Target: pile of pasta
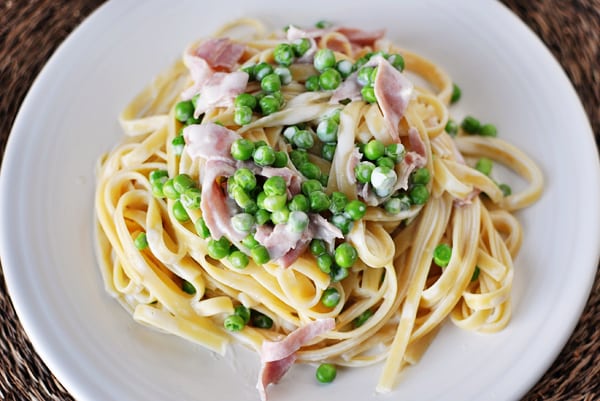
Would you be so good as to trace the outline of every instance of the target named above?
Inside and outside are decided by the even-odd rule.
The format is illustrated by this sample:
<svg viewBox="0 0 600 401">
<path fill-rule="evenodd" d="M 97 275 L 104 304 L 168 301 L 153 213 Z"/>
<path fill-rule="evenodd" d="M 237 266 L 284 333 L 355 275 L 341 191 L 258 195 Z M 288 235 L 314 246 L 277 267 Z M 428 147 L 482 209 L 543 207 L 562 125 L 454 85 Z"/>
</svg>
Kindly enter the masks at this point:
<svg viewBox="0 0 600 401">
<path fill-rule="evenodd" d="M 120 116 L 125 139 L 101 158 L 98 165 L 95 204 L 97 223 L 97 255 L 107 292 L 120 301 L 136 321 L 195 342 L 222 355 L 231 341 L 242 343 L 260 354 L 265 342 L 275 343 L 312 322 L 333 319 L 335 327 L 307 340 L 294 350 L 294 361 L 357 367 L 383 362 L 377 391 L 391 391 L 400 368 L 417 363 L 444 322 L 449 320 L 463 329 L 493 333 L 506 327 L 511 315 L 511 290 L 515 259 L 522 241 L 522 229 L 513 212 L 532 204 L 542 193 L 543 180 L 539 168 L 520 150 L 500 138 L 447 131 L 453 82 L 439 66 L 390 42 L 380 32 L 370 39 L 365 31 L 333 26 L 315 29 L 293 28 L 298 38 L 293 39 L 283 30 L 269 33 L 259 21 L 243 19 L 224 26 L 213 38 L 227 38 L 244 48 L 230 70 L 212 66 L 211 72 L 247 71 L 262 62 L 275 67 L 274 50 L 282 43 L 309 43 L 315 50 L 331 48 L 337 62 L 354 68 L 343 73 L 341 85 L 356 77 L 357 69 L 377 55 L 401 54 L 404 62 L 399 72 L 404 78 L 418 76 L 423 85 L 411 85 L 410 98 L 396 121 L 385 114 L 381 99 L 345 98 L 332 102 L 337 90 L 319 88 L 310 92 L 307 82 L 318 73 L 312 59 L 295 61 L 285 67 L 290 75 L 279 91 L 280 109 L 267 113 L 255 112 L 242 126 L 235 115 L 234 95 L 181 123 L 176 117 L 176 104 L 191 97 L 190 88 L 198 87 L 198 79 L 185 55 L 133 99 Z M 216 124 L 254 143 L 259 141 L 289 156 L 296 147 L 283 133 L 289 126 L 301 126 L 313 133 L 319 121 L 336 115 L 339 123 L 335 153 L 325 158 L 320 145 L 306 150 L 307 156 L 321 170 L 324 193 L 342 192 L 349 200 L 361 200 L 367 209 L 340 238 L 325 244 L 330 252 L 341 242 L 351 243 L 357 254 L 356 262 L 347 269 L 347 277 L 337 280 L 318 266 L 316 257 L 307 246 L 288 267 L 274 260 L 261 264 L 251 258 L 243 268 L 235 267 L 228 258 L 216 259 L 209 254 L 210 237 L 199 236 L 196 223 L 208 209 L 186 207 L 187 219 L 177 219 L 173 212 L 174 199 L 158 195 L 152 186 L 152 171 L 166 171 L 169 177 L 186 174 L 201 188 L 206 160 L 174 145 L 188 125 Z M 395 194 L 365 195 L 369 189 L 356 181 L 353 158 L 373 139 L 386 145 L 399 144 L 408 153 L 419 153 L 430 177 L 425 184 L 429 198 L 393 212 L 383 206 Z M 472 161 L 484 157 L 510 168 L 527 182 L 519 191 L 508 195 L 490 175 L 474 168 Z M 240 306 L 271 321 L 266 325 L 248 323 L 241 330 L 228 330 L 223 323 Z M 449 245 L 452 254 L 444 267 L 434 263 L 434 250 L 441 244 Z M 265 92 L 251 75 L 244 91 L 259 99 Z M 334 287 L 340 301 L 329 307 L 322 303 L 323 294 Z M 207 38 L 192 44 L 184 53 L 191 55 Z M 307 181 L 289 159 L 284 166 Z M 145 244 L 136 243 L 143 232 Z M 232 249 L 245 250 L 243 246 L 233 244 Z"/>
</svg>

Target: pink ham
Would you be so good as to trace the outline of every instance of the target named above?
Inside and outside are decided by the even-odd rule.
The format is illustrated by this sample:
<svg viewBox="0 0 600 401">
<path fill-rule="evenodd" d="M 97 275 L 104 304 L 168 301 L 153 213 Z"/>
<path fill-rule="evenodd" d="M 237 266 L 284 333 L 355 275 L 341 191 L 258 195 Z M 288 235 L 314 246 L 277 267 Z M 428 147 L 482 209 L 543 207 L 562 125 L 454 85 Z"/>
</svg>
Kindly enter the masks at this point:
<svg viewBox="0 0 600 401">
<path fill-rule="evenodd" d="M 248 82 L 249 76 L 246 72 L 240 71 L 230 72 L 232 73 L 217 72 L 210 76 L 207 80 L 203 82 L 199 90 L 200 95 L 196 103 L 194 114 L 195 119 L 201 114 L 212 108 L 219 107 L 227 107 L 233 105 L 234 98 L 239 94 L 244 92 Z"/>
<path fill-rule="evenodd" d="M 193 52 L 194 55 L 205 60 L 212 68 L 216 69 L 220 68 L 230 72 L 238 62 L 245 50 L 246 46 L 242 44 L 233 42 L 227 38 L 217 38 L 215 39 L 210 39 L 204 42 L 197 48 Z"/>
<path fill-rule="evenodd" d="M 420 136 L 417 129 L 415 127 L 411 127 L 408 132 L 409 136 L 409 142 L 411 147 L 410 151 L 406 153 L 404 160 L 399 169 L 397 182 L 394 188 L 394 191 L 401 189 L 407 189 L 408 187 L 409 179 L 411 174 L 414 170 L 425 166 L 427 161 L 425 145 Z"/>
<path fill-rule="evenodd" d="M 216 159 L 210 159 L 205 163 L 204 176 L 202 182 L 201 202 L 200 206 L 204 220 L 210 231 L 212 237 L 218 239 L 225 235 L 231 241 L 240 241 L 246 236 L 234 229 L 231 222 L 231 213 L 228 201 L 219 182 L 220 177 L 227 177 L 233 175 L 235 171 L 235 167 L 229 163 Z"/>
<path fill-rule="evenodd" d="M 351 101 L 362 100 L 361 87 L 357 80 L 357 74 L 358 73 L 354 72 L 345 79 L 334 91 L 330 99 L 329 103 L 334 104 L 338 104 L 340 101 L 348 99 Z"/>
<path fill-rule="evenodd" d="M 255 235 L 255 239 L 262 245 L 266 247 L 271 258 L 276 261 L 297 247 L 306 233 L 306 229 L 302 232 L 294 232 L 288 228 L 286 224 L 278 224 L 273 227 L 262 225 L 258 226 Z"/>
<path fill-rule="evenodd" d="M 336 238 L 343 238 L 343 234 L 340 229 L 335 226 L 319 214 L 311 213 L 309 215 L 309 226 L 308 228 L 311 232 L 311 237 L 321 239 L 330 244 L 334 242 Z"/>
<path fill-rule="evenodd" d="M 377 40 L 382 38 L 385 34 L 385 30 L 383 29 L 372 31 L 365 31 L 360 29 L 347 27 L 338 27 L 334 30 L 340 33 L 347 37 L 348 40 L 352 43 L 363 47 L 366 46 L 373 46 Z"/>
<path fill-rule="evenodd" d="M 195 158 L 200 157 L 206 159 L 220 159 L 226 161 L 233 161 L 230 153 L 230 149 L 233 142 L 240 137 L 236 132 L 214 123 L 205 123 L 197 125 L 189 125 L 183 129 L 183 133 L 186 145 L 185 150 L 191 158 Z"/>
<path fill-rule="evenodd" d="M 296 353 L 302 346 L 306 345 L 319 336 L 335 328 L 335 320 L 332 318 L 327 318 L 314 321 L 295 330 L 286 336 L 283 340 L 275 342 L 267 341 L 263 342 L 260 354 L 261 360 L 261 368 L 257 385 L 257 388 L 263 401 L 267 400 L 266 391 L 268 385 L 277 383 L 286 373 L 296 360 Z"/>
<path fill-rule="evenodd" d="M 375 96 L 387 124 L 389 132 L 393 142 L 399 142 L 398 125 L 406 110 L 413 93 L 414 86 L 410 80 L 403 74 L 397 70 L 382 56 L 378 55 L 370 59 L 368 65 L 375 62 L 378 68 L 374 83 Z"/>
</svg>

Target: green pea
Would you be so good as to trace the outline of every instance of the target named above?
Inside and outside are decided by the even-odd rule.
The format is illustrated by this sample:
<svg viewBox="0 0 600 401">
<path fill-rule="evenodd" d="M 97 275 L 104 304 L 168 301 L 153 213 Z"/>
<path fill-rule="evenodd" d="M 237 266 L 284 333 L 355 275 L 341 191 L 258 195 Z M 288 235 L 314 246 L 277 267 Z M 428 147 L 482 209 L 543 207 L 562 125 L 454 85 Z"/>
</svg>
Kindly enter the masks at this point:
<svg viewBox="0 0 600 401">
<path fill-rule="evenodd" d="M 505 197 L 510 195 L 512 194 L 512 190 L 510 186 L 508 184 L 502 183 L 503 184 L 499 184 L 499 188 L 500 188 L 502 192 Z"/>
<path fill-rule="evenodd" d="M 265 181 L 263 185 L 263 190 L 267 196 L 276 195 L 282 195 L 286 194 L 287 188 L 286 182 L 284 178 L 280 176 L 272 176 Z"/>
<path fill-rule="evenodd" d="M 426 186 L 421 184 L 418 184 L 413 186 L 409 193 L 410 198 L 412 203 L 416 205 L 421 205 L 426 203 L 429 198 L 429 192 Z"/>
<path fill-rule="evenodd" d="M 293 40 L 292 46 L 294 53 L 297 57 L 301 57 L 302 56 L 310 49 L 311 45 L 310 41 L 306 38 L 301 38 L 294 41 Z"/>
<path fill-rule="evenodd" d="M 386 167 L 390 169 L 394 169 L 395 167 L 395 162 L 392 158 L 385 156 L 383 156 L 376 160 L 376 165 L 380 167 Z"/>
<path fill-rule="evenodd" d="M 185 222 L 189 220 L 190 218 L 186 210 L 179 199 L 175 200 L 172 206 L 172 211 L 174 218 L 180 222 Z"/>
<path fill-rule="evenodd" d="M 303 194 L 307 196 L 309 196 L 311 192 L 317 191 L 321 191 L 323 190 L 323 186 L 318 180 L 314 179 L 310 179 L 305 181 L 301 184 L 301 189 Z"/>
<path fill-rule="evenodd" d="M 358 69 L 357 79 L 358 83 L 362 86 L 367 86 L 372 84 L 371 77 L 374 70 L 374 67 L 362 67 L 359 71 Z"/>
<path fill-rule="evenodd" d="M 273 320 L 269 317 L 255 310 L 251 309 L 251 318 L 252 326 L 259 328 L 270 329 L 273 325 Z"/>
<path fill-rule="evenodd" d="M 194 187 L 189 188 L 182 193 L 180 197 L 180 201 L 185 208 L 196 210 L 200 208 L 201 200 L 201 189 Z"/>
<path fill-rule="evenodd" d="M 336 191 L 334 191 L 331 195 L 331 201 L 329 209 L 332 213 L 336 214 L 337 213 L 343 213 L 345 208 L 348 203 L 348 198 L 344 193 Z"/>
<path fill-rule="evenodd" d="M 259 244 L 259 243 L 254 237 L 252 234 L 248 234 L 242 241 L 242 245 L 248 249 L 252 249 L 255 246 Z"/>
<path fill-rule="evenodd" d="M 193 179 L 187 174 L 183 173 L 184 174 L 178 174 L 175 178 L 174 176 L 173 183 L 174 189 L 180 194 L 184 193 L 187 189 L 195 186 L 195 183 Z"/>
<path fill-rule="evenodd" d="M 321 20 L 315 23 L 315 27 L 320 29 L 324 29 L 332 27 L 333 25 L 332 23 L 326 20 Z"/>
<path fill-rule="evenodd" d="M 325 252 L 320 254 L 317 257 L 317 265 L 321 271 L 327 274 L 330 274 L 333 263 L 333 258 L 329 253 Z"/>
<path fill-rule="evenodd" d="M 305 149 L 299 149 L 297 150 L 292 150 L 290 153 L 290 158 L 293 164 L 298 168 L 305 163 L 309 161 L 308 156 L 308 155 Z"/>
<path fill-rule="evenodd" d="M 299 131 L 299 130 L 297 126 L 288 126 L 283 130 L 282 135 L 291 143 L 295 134 Z"/>
<path fill-rule="evenodd" d="M 168 179 L 163 185 L 162 190 L 164 194 L 167 198 L 172 199 L 174 200 L 179 198 L 179 194 L 175 189 L 174 184 L 174 180 L 172 179 Z"/>
<path fill-rule="evenodd" d="M 339 302 L 341 298 L 341 296 L 338 290 L 334 287 L 330 287 L 323 292 L 321 299 L 321 303 L 325 306 L 329 308 L 332 308 L 336 306 Z"/>
<path fill-rule="evenodd" d="M 140 232 L 136 237 L 134 240 L 134 244 L 138 250 L 143 250 L 147 248 L 148 246 L 147 237 L 145 232 Z"/>
<path fill-rule="evenodd" d="M 334 67 L 336 63 L 335 56 L 332 50 L 326 48 L 324 49 L 319 49 L 315 54 L 313 64 L 316 70 L 322 73 L 325 69 Z"/>
<path fill-rule="evenodd" d="M 319 79 L 319 84 L 322 89 L 327 90 L 333 90 L 337 89 L 342 81 L 342 77 L 340 73 L 334 68 L 327 68 L 320 74 Z"/>
<path fill-rule="evenodd" d="M 308 212 L 309 208 L 309 202 L 306 196 L 302 194 L 298 194 L 294 196 L 293 196 L 288 205 L 289 210 L 292 211 L 297 211 Z"/>
<path fill-rule="evenodd" d="M 237 250 L 232 252 L 231 253 L 228 257 L 229 262 L 230 262 L 233 267 L 240 270 L 246 268 L 249 263 L 249 257 L 244 253 L 241 251 Z"/>
<path fill-rule="evenodd" d="M 265 210 L 272 212 L 283 209 L 286 205 L 287 197 L 284 193 L 283 195 L 273 195 L 265 197 L 263 202 Z"/>
<path fill-rule="evenodd" d="M 279 91 L 281 87 L 281 81 L 279 75 L 275 74 L 276 73 L 272 73 L 267 75 L 261 80 L 261 88 L 266 92 L 272 93 L 273 92 Z"/>
<path fill-rule="evenodd" d="M 308 196 L 309 198 L 310 210 L 314 212 L 321 212 L 327 210 L 329 207 L 331 202 L 329 198 L 325 192 L 321 191 L 312 191 Z"/>
<path fill-rule="evenodd" d="M 288 67 L 279 66 L 274 69 L 274 73 L 278 75 L 280 79 L 282 85 L 287 85 L 291 83 L 293 79 L 291 72 Z"/>
<path fill-rule="evenodd" d="M 155 170 L 153 170 L 149 175 L 149 182 L 152 184 L 159 182 L 163 183 L 167 181 L 168 179 L 168 174 L 167 170 L 159 169 Z"/>
<path fill-rule="evenodd" d="M 357 181 L 364 184 L 369 183 L 371 179 L 372 173 L 375 168 L 374 164 L 370 162 L 361 162 L 357 164 L 354 170 L 355 176 Z"/>
<path fill-rule="evenodd" d="M 205 239 L 209 237 L 210 237 L 210 232 L 206 224 L 204 219 L 201 217 L 196 220 L 195 224 L 195 228 L 197 233 L 201 238 Z"/>
<path fill-rule="evenodd" d="M 457 135 L 458 131 L 458 124 L 454 121 L 455 120 L 449 119 L 445 127 L 445 131 L 451 136 L 454 137 Z"/>
<path fill-rule="evenodd" d="M 263 225 L 269 222 L 271 218 L 271 213 L 268 211 L 264 209 L 259 209 L 256 213 L 255 215 L 256 221 L 258 225 Z"/>
<path fill-rule="evenodd" d="M 292 139 L 293 144 L 298 148 L 303 149 L 309 149 L 313 147 L 314 143 L 314 139 L 310 131 L 306 130 L 298 130 L 294 135 Z"/>
<path fill-rule="evenodd" d="M 256 177 L 250 169 L 246 168 L 241 168 L 236 170 L 233 177 L 237 185 L 238 185 L 245 190 L 249 191 L 253 190 L 256 186 L 257 182 Z"/>
<path fill-rule="evenodd" d="M 181 285 L 181 289 L 186 293 L 192 295 L 194 295 L 196 292 L 197 291 L 194 285 L 188 281 L 184 279 Z"/>
<path fill-rule="evenodd" d="M 479 133 L 481 136 L 496 137 L 497 135 L 497 131 L 496 127 L 492 124 L 484 124 L 481 128 Z"/>
<path fill-rule="evenodd" d="M 257 100 L 256 99 L 252 94 L 248 93 L 241 93 L 236 96 L 234 103 L 235 107 L 239 107 L 244 106 L 251 108 L 249 109 L 253 109 L 255 108 L 257 104 Z"/>
<path fill-rule="evenodd" d="M 319 80 L 319 76 L 318 75 L 315 75 L 308 77 L 305 82 L 305 87 L 307 91 L 318 91 L 320 88 Z"/>
<path fill-rule="evenodd" d="M 235 108 L 234 117 L 234 121 L 236 124 L 241 126 L 249 124 L 252 121 L 252 117 L 253 113 L 251 108 L 247 106 L 239 106 Z"/>
<path fill-rule="evenodd" d="M 477 280 L 480 274 L 480 269 L 477 265 L 474 270 L 473 274 L 470 281 L 472 282 Z"/>
<path fill-rule="evenodd" d="M 245 209 L 249 207 L 252 207 L 252 205 L 254 201 L 248 193 L 242 188 L 238 186 L 237 186 L 233 188 L 232 196 L 235 201 L 240 208 Z"/>
<path fill-rule="evenodd" d="M 337 265 L 344 268 L 348 268 L 352 266 L 358 258 L 358 253 L 354 247 L 350 244 L 346 242 L 339 244 L 335 251 L 334 258 Z"/>
<path fill-rule="evenodd" d="M 151 189 L 153 194 L 156 198 L 164 198 L 165 196 L 163 189 L 164 185 L 164 183 L 158 181 L 153 184 L 152 185 Z"/>
<path fill-rule="evenodd" d="M 283 224 L 287 223 L 289 219 L 290 213 L 289 209 L 284 205 L 284 206 L 276 210 L 272 211 L 271 216 L 271 220 L 275 225 L 279 224 Z"/>
<path fill-rule="evenodd" d="M 488 158 L 484 157 L 477 159 L 477 161 L 475 167 L 475 169 L 484 174 L 489 176 L 492 170 L 493 164 L 492 160 Z"/>
<path fill-rule="evenodd" d="M 424 167 L 423 167 L 416 169 L 411 175 L 410 179 L 412 184 L 420 184 L 425 185 L 429 183 L 430 179 L 430 173 L 428 169 Z"/>
<path fill-rule="evenodd" d="M 385 155 L 390 158 L 396 163 L 400 162 L 404 159 L 405 155 L 405 150 L 404 146 L 400 143 L 393 143 L 386 146 L 385 147 Z"/>
<path fill-rule="evenodd" d="M 255 217 L 248 213 L 239 213 L 232 216 L 231 221 L 232 225 L 235 230 L 239 232 L 246 233 L 250 232 L 255 223 Z"/>
<path fill-rule="evenodd" d="M 399 54 L 395 53 L 388 56 L 387 59 L 394 68 L 401 72 L 404 70 L 405 66 L 405 61 L 403 57 Z"/>
<path fill-rule="evenodd" d="M 193 117 L 194 111 L 194 106 L 191 100 L 187 100 L 185 101 L 181 101 L 176 104 L 175 109 L 175 118 L 182 123 L 186 122 L 189 118 Z"/>
<path fill-rule="evenodd" d="M 318 179 L 323 186 L 326 187 L 328 184 L 329 179 L 329 175 L 327 174 L 321 174 L 319 178 Z"/>
<path fill-rule="evenodd" d="M 287 224 L 291 231 L 296 232 L 303 232 L 307 228 L 309 223 L 309 219 L 308 215 L 304 212 L 300 211 L 293 211 L 289 213 Z"/>
<path fill-rule="evenodd" d="M 208 243 L 207 248 L 209 256 L 215 259 L 221 259 L 229 255 L 231 246 L 231 244 L 226 237 L 222 237 L 219 239 L 210 239 Z"/>
<path fill-rule="evenodd" d="M 321 239 L 313 238 L 310 243 L 309 248 L 311 252 L 314 256 L 317 256 L 326 252 L 327 252 L 327 247 L 325 241 Z"/>
<path fill-rule="evenodd" d="M 255 69 L 256 65 L 255 64 L 252 64 L 248 65 L 241 67 L 241 71 L 246 72 L 249 76 L 249 81 L 251 81 L 255 79 Z"/>
<path fill-rule="evenodd" d="M 364 217 L 366 213 L 367 207 L 365 203 L 359 200 L 352 200 L 345 206 L 344 211 L 351 219 L 355 221 L 359 220 Z"/>
<path fill-rule="evenodd" d="M 325 119 L 319 123 L 316 130 L 316 134 L 320 141 L 326 143 L 332 143 L 337 141 L 337 137 L 339 125 L 334 119 Z"/>
<path fill-rule="evenodd" d="M 471 116 L 466 116 L 463 120 L 461 124 L 462 129 L 466 132 L 471 134 L 475 134 L 479 132 L 481 128 L 481 123 L 475 118 Z"/>
<path fill-rule="evenodd" d="M 341 281 L 349 276 L 349 269 L 344 268 L 337 265 L 337 264 L 333 263 L 331 266 L 329 275 L 330 275 L 331 280 L 333 283 Z"/>
<path fill-rule="evenodd" d="M 243 318 L 235 314 L 228 316 L 224 321 L 224 326 L 226 330 L 232 332 L 236 332 L 240 331 L 244 328 L 245 324 Z"/>
<path fill-rule="evenodd" d="M 353 68 L 354 71 L 358 71 L 368 62 L 370 57 L 364 56 L 360 58 L 354 63 Z"/>
<path fill-rule="evenodd" d="M 353 320 L 353 324 L 354 328 L 357 328 L 363 325 L 373 314 L 373 313 L 370 309 L 366 309 L 362 314 L 358 316 Z"/>
<path fill-rule="evenodd" d="M 280 107 L 280 101 L 275 96 L 271 95 L 266 95 L 260 99 L 259 104 L 263 115 L 268 115 L 279 111 Z"/>
<path fill-rule="evenodd" d="M 291 45 L 285 43 L 281 43 L 276 46 L 273 53 L 274 58 L 277 63 L 282 65 L 287 66 L 291 65 L 294 61 L 294 51 Z"/>
<path fill-rule="evenodd" d="M 178 135 L 173 138 L 171 142 L 173 153 L 178 156 L 181 156 L 181 153 L 182 155 L 185 144 L 185 139 L 183 135 Z"/>
<path fill-rule="evenodd" d="M 341 60 L 336 63 L 336 68 L 344 80 L 346 78 L 352 73 L 353 69 L 353 63 L 348 60 Z"/>
<path fill-rule="evenodd" d="M 385 152 L 385 145 L 381 141 L 377 140 L 370 140 L 365 146 L 363 152 L 365 157 L 370 160 L 374 161 L 378 159 L 383 156 L 384 156 Z"/>
<path fill-rule="evenodd" d="M 268 251 L 267 248 L 262 245 L 258 245 L 256 246 L 250 250 L 251 256 L 256 263 L 261 265 L 266 263 L 270 260 L 270 256 Z"/>
<path fill-rule="evenodd" d="M 389 199 L 384 203 L 384 207 L 385 211 L 391 214 L 397 214 L 401 212 L 409 209 L 411 205 L 411 199 L 406 195 L 399 197 L 394 197 Z"/>
<path fill-rule="evenodd" d="M 364 101 L 368 103 L 376 103 L 377 101 L 377 97 L 376 99 L 374 88 L 369 86 L 364 86 L 361 90 L 361 94 Z"/>
<path fill-rule="evenodd" d="M 338 228 L 339 228 L 343 235 L 347 235 L 349 233 L 352 226 L 352 220 L 344 214 L 340 213 L 341 214 L 334 214 L 331 218 L 331 223 Z"/>
<path fill-rule="evenodd" d="M 243 138 L 239 138 L 234 141 L 231 146 L 230 152 L 233 158 L 237 160 L 244 161 L 249 160 L 252 156 L 255 147 L 253 143 L 248 140 Z"/>
<path fill-rule="evenodd" d="M 449 263 L 452 253 L 452 248 L 447 244 L 439 244 L 434 250 L 433 257 L 434 263 L 441 267 L 446 267 Z"/>
<path fill-rule="evenodd" d="M 273 148 L 267 145 L 259 146 L 255 151 L 253 155 L 253 159 L 256 164 L 263 167 L 272 165 L 275 161 L 275 152 Z"/>
<path fill-rule="evenodd" d="M 237 305 L 234 309 L 234 314 L 242 318 L 244 324 L 248 324 L 250 320 L 251 316 L 251 312 L 249 308 L 248 308 L 243 305 Z"/>
<path fill-rule="evenodd" d="M 286 152 L 284 151 L 277 151 L 275 154 L 275 160 L 273 163 L 273 167 L 280 168 L 286 167 L 288 164 L 288 157 Z"/>
<path fill-rule="evenodd" d="M 336 143 L 327 143 L 322 146 L 321 154 L 322 158 L 328 161 L 332 161 L 335 155 L 335 152 L 337 145 Z"/>
<path fill-rule="evenodd" d="M 300 166 L 299 165 L 299 170 L 306 178 L 311 179 L 316 179 L 318 180 L 321 175 L 321 171 L 317 165 L 311 162 L 305 162 L 305 163 Z"/>
<path fill-rule="evenodd" d="M 273 69 L 271 65 L 267 63 L 263 62 L 261 62 L 254 67 L 254 78 L 259 81 L 263 81 L 261 80 L 267 75 L 272 73 Z"/>
<path fill-rule="evenodd" d="M 450 100 L 452 104 L 457 102 L 461 97 L 462 92 L 461 91 L 460 87 L 454 83 L 453 84 L 453 88 L 451 98 L 451 100 Z"/>
</svg>

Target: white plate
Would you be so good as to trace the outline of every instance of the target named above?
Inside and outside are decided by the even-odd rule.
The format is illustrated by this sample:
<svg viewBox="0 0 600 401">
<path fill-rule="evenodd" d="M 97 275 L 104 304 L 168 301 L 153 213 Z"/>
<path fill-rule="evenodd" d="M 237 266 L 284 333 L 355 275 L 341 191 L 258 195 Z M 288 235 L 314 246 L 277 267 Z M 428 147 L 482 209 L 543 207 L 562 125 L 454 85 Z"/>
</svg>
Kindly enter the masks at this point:
<svg viewBox="0 0 600 401">
<path fill-rule="evenodd" d="M 297 366 L 271 392 L 271 400 L 346 399 L 445 400 L 508 400 L 520 398 L 548 368 L 570 335 L 587 299 L 597 265 L 600 239 L 599 163 L 592 133 L 576 94 L 559 66 L 531 31 L 499 3 L 488 1 L 343 1 L 303 0 L 294 3 L 264 0 L 251 2 L 149 1 L 114 1 L 100 8 L 73 33 L 50 60 L 28 94 L 10 136 L 1 176 L 1 254 L 8 287 L 20 319 L 39 353 L 59 379 L 80 400 L 256 400 L 255 382 L 259 358 L 236 347 L 224 359 L 175 337 L 152 331 L 135 323 L 105 292 L 95 260 L 92 240 L 94 168 L 99 155 L 116 144 L 121 136 L 116 116 L 133 95 L 176 58 L 190 41 L 209 33 L 225 22 L 241 16 L 261 17 L 274 28 L 291 22 L 307 25 L 324 18 L 365 28 L 385 27 L 390 38 L 442 64 L 463 88 L 463 98 L 454 112 L 460 118 L 467 112 L 498 125 L 500 135 L 528 152 L 542 167 L 547 183 L 541 201 L 519 214 L 525 230 L 523 249 L 516 262 L 513 318 L 507 329 L 496 335 L 477 335 L 446 325 L 420 364 L 403 372 L 399 386 L 388 396 L 375 396 L 374 390 L 381 367 L 341 371 L 333 385 L 315 385 L 314 368 Z"/>
</svg>

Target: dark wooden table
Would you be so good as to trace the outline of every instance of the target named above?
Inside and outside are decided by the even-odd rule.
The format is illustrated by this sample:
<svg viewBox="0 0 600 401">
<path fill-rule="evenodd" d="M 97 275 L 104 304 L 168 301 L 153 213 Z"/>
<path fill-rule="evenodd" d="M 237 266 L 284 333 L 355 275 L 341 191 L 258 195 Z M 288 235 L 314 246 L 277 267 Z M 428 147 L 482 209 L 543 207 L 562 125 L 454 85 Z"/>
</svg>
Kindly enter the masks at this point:
<svg viewBox="0 0 600 401">
<path fill-rule="evenodd" d="M 1 0 L 0 5 L 0 86 L 2 93 L 0 100 L 0 158 L 4 153 L 5 144 L 18 109 L 27 91 L 43 65 L 66 36 L 103 2 L 102 0 Z M 519 16 L 544 42 L 568 74 L 581 99 L 591 123 L 598 143 L 600 139 L 600 0 L 533 0 L 503 0 L 505 4 Z M 585 401 L 600 400 L 600 275 L 597 274 L 591 295 L 574 332 L 553 365 L 523 399 L 527 401 L 540 400 L 564 400 Z M 7 292 L 3 273 L 0 268 L 0 400 L 69 400 L 73 399 L 51 373 L 35 352 L 16 315 Z"/>
</svg>

